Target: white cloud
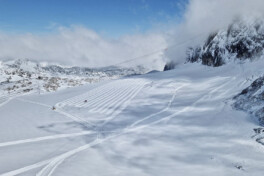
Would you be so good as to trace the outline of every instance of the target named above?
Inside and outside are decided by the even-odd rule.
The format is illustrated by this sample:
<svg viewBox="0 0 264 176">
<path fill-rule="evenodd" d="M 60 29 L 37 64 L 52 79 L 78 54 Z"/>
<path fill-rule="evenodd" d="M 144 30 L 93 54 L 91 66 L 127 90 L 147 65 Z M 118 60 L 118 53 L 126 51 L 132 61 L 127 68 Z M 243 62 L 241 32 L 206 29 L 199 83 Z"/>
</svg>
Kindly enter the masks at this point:
<svg viewBox="0 0 264 176">
<path fill-rule="evenodd" d="M 189 0 L 189 3 L 187 4 L 183 22 L 175 27 L 175 29 L 167 36 L 168 45 L 172 46 L 183 41 L 186 41 L 186 43 L 180 46 L 171 47 L 166 54 L 169 59 L 177 62 L 181 62 L 185 61 L 185 56 L 186 50 L 188 46 L 194 46 L 201 43 L 209 34 L 216 31 L 227 27 L 232 23 L 234 19 L 238 18 L 251 17 L 253 18 L 258 17 L 262 17 L 264 14 L 264 0 Z"/>
<path fill-rule="evenodd" d="M 74 26 L 69 28 L 61 27 L 58 29 L 58 33 L 54 34 L 42 35 L 25 34 L 21 35 L 15 35 L 0 33 L 0 59 L 8 59 L 27 58 L 39 61 L 45 61 L 51 63 L 57 63 L 67 65 L 78 65 L 92 67 L 107 66 L 128 60 L 132 58 L 150 53 L 166 47 L 166 42 L 164 38 L 161 34 L 153 33 L 132 35 L 124 36 L 118 39 L 108 39 L 99 35 L 95 32 L 84 27 Z M 160 69 L 162 58 L 162 54 L 158 53 L 148 57 L 144 57 L 126 65 L 144 64 L 146 66 L 151 66 L 151 69 Z M 157 64 L 150 64 L 157 59 Z"/>
<path fill-rule="evenodd" d="M 84 27 L 77 26 L 73 26 L 69 28 L 60 27 L 57 33 L 42 35 L 27 34 L 15 35 L 0 33 L 0 60 L 7 59 L 27 58 L 39 61 L 45 61 L 51 63 L 58 63 L 66 65 L 78 65 L 91 67 L 106 66 L 121 62 L 159 50 L 171 46 L 166 53 L 166 56 L 162 55 L 162 52 L 140 58 L 134 62 L 125 64 L 128 65 L 142 64 L 152 69 L 162 69 L 164 63 L 163 61 L 164 57 L 177 62 L 184 62 L 186 58 L 185 54 L 187 47 L 199 44 L 211 33 L 219 29 L 227 27 L 234 19 L 240 16 L 262 16 L 264 13 L 264 0 L 190 0 L 185 7 L 184 18 L 180 24 L 174 25 L 163 23 L 161 28 L 164 32 L 150 32 L 143 34 L 130 35 L 124 36 L 118 39 L 110 39 L 102 36 L 95 32 Z"/>
</svg>

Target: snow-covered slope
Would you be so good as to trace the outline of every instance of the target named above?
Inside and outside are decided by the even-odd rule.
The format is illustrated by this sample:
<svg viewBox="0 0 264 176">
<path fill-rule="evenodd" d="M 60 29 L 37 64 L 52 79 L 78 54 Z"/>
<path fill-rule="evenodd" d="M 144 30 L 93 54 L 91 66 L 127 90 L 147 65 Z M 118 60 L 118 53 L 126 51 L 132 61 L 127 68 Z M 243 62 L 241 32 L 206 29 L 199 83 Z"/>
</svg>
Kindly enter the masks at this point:
<svg viewBox="0 0 264 176">
<path fill-rule="evenodd" d="M 262 176 L 264 171 L 264 147 L 255 141 L 261 135 L 255 133 L 253 129 L 259 128 L 258 124 L 244 112 L 233 109 L 231 105 L 234 101 L 233 97 L 251 84 L 253 80 L 263 74 L 264 63 L 260 60 L 255 62 L 249 62 L 244 65 L 233 63 L 216 68 L 204 66 L 196 63 L 180 65 L 174 70 L 95 83 L 47 94 L 34 94 L 16 97 L 0 107 L 1 120 L 0 127 L 0 175 L 46 175 L 63 176 L 67 175 L 82 176 L 86 175 L 107 176 L 128 175 L 135 176 L 173 176 L 177 175 L 196 176 L 213 175 L 238 176 L 247 175 Z"/>
<path fill-rule="evenodd" d="M 76 67 L 67 68 L 56 65 L 42 66 L 30 61 L 24 60 L 1 62 L 0 67 L 0 176 L 26 175 L 49 176 L 84 176 L 88 175 L 105 176 L 136 176 L 173 176 L 177 175 L 196 176 L 214 175 L 225 176 L 262 176 L 264 172 L 264 130 L 262 126 L 264 121 L 263 113 L 264 77 L 263 71 L 264 63 L 264 23 L 260 20 L 236 21 L 226 30 L 222 30 L 210 36 L 204 45 L 188 50 L 188 63 L 177 66 L 175 70 L 169 70 L 176 66 L 172 62 L 166 65 L 167 72 L 155 72 L 139 76 L 147 71 L 141 67 L 130 69 L 114 67 L 96 69 Z"/>
</svg>

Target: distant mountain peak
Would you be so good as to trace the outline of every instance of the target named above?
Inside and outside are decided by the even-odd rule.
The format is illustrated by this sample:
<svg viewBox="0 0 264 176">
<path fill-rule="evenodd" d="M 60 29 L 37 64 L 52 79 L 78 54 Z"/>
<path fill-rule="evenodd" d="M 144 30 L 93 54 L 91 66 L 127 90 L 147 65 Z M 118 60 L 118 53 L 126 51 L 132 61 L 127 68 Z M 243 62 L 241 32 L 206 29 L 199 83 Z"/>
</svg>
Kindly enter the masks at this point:
<svg viewBox="0 0 264 176">
<path fill-rule="evenodd" d="M 41 90 L 45 92 L 55 91 L 59 89 L 97 82 L 105 80 L 121 78 L 121 77 L 146 73 L 147 71 L 145 68 L 140 66 L 132 68 L 111 67 L 101 68 L 73 67 L 64 67 L 57 65 L 48 65 L 42 66 L 36 62 L 32 61 L 28 59 L 18 59 L 16 60 L 2 61 L 0 64 L 0 93 L 4 94 L 29 92 L 38 90 L 39 91 Z"/>
</svg>

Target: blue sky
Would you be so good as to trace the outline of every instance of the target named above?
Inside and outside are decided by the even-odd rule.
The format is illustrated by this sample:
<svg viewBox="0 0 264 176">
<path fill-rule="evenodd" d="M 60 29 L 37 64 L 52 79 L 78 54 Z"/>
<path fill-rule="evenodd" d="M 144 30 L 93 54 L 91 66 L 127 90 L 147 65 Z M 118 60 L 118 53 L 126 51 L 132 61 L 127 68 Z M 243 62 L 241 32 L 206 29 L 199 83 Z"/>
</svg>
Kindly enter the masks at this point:
<svg viewBox="0 0 264 176">
<path fill-rule="evenodd" d="M 51 32 L 59 26 L 64 26 L 68 27 L 72 25 L 81 25 L 93 30 L 104 35 L 113 37 L 140 32 L 144 32 L 152 29 L 162 24 L 165 24 L 173 21 L 175 22 L 179 21 L 184 10 L 184 5 L 187 0 L 0 0 L 0 31 L 14 33 L 42 33 Z"/>
</svg>

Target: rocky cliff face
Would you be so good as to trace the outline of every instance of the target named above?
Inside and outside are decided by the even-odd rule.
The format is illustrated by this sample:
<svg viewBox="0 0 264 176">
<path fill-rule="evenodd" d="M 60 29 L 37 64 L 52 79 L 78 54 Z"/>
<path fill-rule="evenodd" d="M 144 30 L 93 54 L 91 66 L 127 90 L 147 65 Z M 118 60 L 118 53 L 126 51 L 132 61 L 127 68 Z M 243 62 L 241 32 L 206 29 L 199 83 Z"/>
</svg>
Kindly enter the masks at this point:
<svg viewBox="0 0 264 176">
<path fill-rule="evenodd" d="M 210 35 L 205 43 L 201 46 L 194 48 L 190 48 L 187 52 L 187 60 L 190 62 L 200 62 L 205 65 L 217 67 L 222 65 L 233 59 L 245 60 L 248 59 L 253 59 L 263 54 L 264 48 L 264 20 L 239 20 L 241 21 L 236 21 L 226 30 L 220 30 L 220 31 Z"/>
<path fill-rule="evenodd" d="M 235 101 L 234 106 L 237 109 L 242 110 L 248 112 L 252 115 L 256 117 L 260 124 L 261 125 L 263 126 L 264 124 L 264 76 L 262 76 L 254 81 L 249 87 L 245 89 L 239 94 L 235 97 L 234 98 Z"/>
<path fill-rule="evenodd" d="M 221 30 L 215 33 L 211 34 L 203 45 L 194 48 L 190 48 L 187 52 L 187 62 L 199 62 L 205 65 L 209 66 L 218 67 L 227 64 L 231 61 L 241 61 L 258 59 L 262 59 L 264 55 L 264 20 L 260 19 L 254 20 L 237 20 L 225 30 Z M 233 107 L 236 109 L 246 111 L 254 117 L 256 117 L 260 125 L 264 126 L 264 76 L 261 76 L 254 81 L 250 86 L 234 97 L 234 102 Z"/>
</svg>

